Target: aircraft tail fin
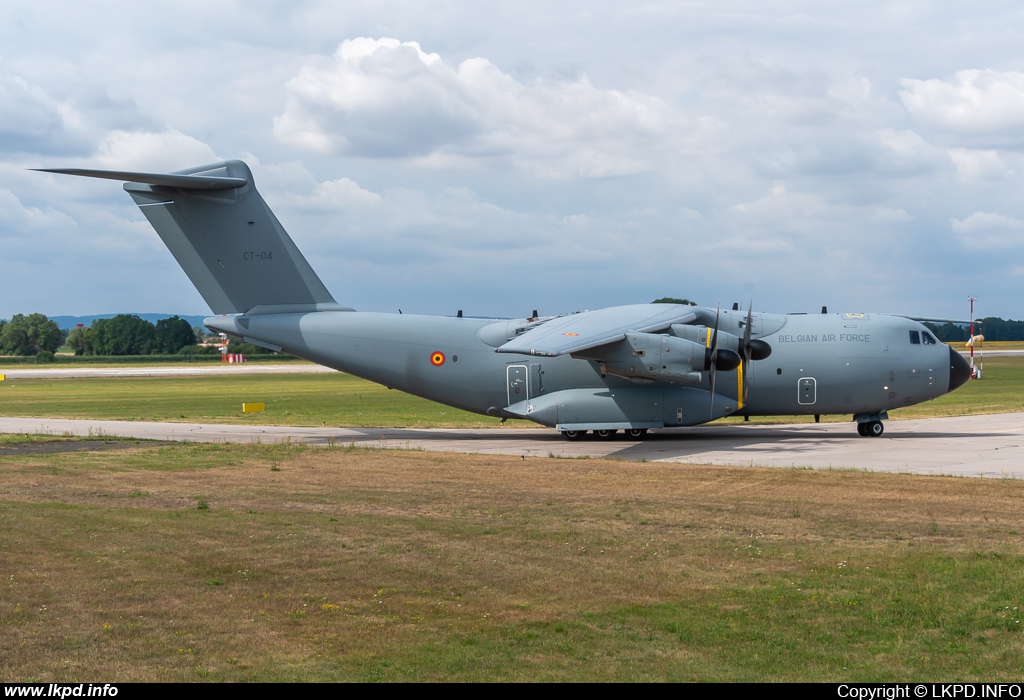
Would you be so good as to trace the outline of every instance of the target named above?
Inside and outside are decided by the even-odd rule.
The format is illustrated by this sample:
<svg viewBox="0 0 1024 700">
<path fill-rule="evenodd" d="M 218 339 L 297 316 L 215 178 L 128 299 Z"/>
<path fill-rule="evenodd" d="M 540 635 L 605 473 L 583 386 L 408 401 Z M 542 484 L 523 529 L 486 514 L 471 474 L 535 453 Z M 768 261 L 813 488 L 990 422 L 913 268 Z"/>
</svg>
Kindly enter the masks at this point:
<svg viewBox="0 0 1024 700">
<path fill-rule="evenodd" d="M 231 160 L 168 174 L 72 169 L 47 169 L 52 172 L 126 181 L 124 186 L 215 314 L 327 310 L 352 310 L 337 304 L 256 189 L 250 169 L 242 161 Z"/>
</svg>

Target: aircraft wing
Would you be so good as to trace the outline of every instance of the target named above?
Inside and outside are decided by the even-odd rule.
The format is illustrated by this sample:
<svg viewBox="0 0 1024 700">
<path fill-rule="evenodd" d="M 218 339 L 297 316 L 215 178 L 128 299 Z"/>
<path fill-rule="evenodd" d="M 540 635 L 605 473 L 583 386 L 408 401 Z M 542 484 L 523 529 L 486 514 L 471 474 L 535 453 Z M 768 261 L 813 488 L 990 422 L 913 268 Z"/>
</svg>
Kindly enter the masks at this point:
<svg viewBox="0 0 1024 700">
<path fill-rule="evenodd" d="M 698 319 L 693 307 L 683 305 L 641 304 L 613 307 L 556 318 L 530 330 L 497 348 L 496 352 L 552 357 L 581 351 L 621 340 L 630 332 L 648 333 L 666 329 L 673 324 L 686 324 Z"/>
<path fill-rule="evenodd" d="M 941 324 L 950 323 L 960 325 L 969 325 L 973 322 L 975 324 L 981 324 L 981 320 L 977 319 L 972 321 L 968 320 L 941 318 L 924 317 L 896 314 L 883 314 L 888 315 L 898 316 L 922 323 L 928 322 Z"/>
</svg>

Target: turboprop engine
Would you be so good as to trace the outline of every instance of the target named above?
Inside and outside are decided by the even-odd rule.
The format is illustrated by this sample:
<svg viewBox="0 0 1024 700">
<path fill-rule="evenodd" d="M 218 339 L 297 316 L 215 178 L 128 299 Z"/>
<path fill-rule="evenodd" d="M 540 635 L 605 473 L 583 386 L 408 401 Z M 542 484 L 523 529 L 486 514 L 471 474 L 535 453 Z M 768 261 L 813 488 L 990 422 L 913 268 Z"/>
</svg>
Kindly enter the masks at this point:
<svg viewBox="0 0 1024 700">
<path fill-rule="evenodd" d="M 597 362 L 604 377 L 610 374 L 638 382 L 657 381 L 676 383 L 700 383 L 706 364 L 706 347 L 698 342 L 673 336 L 645 333 L 627 333 L 625 338 L 618 342 L 574 353 L 573 357 Z"/>
<path fill-rule="evenodd" d="M 731 333 L 720 330 L 717 335 L 717 361 L 718 369 L 725 371 L 730 371 L 736 368 L 743 359 L 754 360 L 761 360 L 771 356 L 772 348 L 768 343 L 759 339 L 743 339 Z M 679 324 L 673 324 L 670 329 L 673 335 L 705 345 L 708 350 L 707 359 L 704 370 L 710 369 L 710 353 L 715 329 L 705 326 L 695 326 Z M 749 357 L 744 358 L 744 352 L 749 352 Z M 744 342 L 749 349 L 744 350 Z"/>
</svg>

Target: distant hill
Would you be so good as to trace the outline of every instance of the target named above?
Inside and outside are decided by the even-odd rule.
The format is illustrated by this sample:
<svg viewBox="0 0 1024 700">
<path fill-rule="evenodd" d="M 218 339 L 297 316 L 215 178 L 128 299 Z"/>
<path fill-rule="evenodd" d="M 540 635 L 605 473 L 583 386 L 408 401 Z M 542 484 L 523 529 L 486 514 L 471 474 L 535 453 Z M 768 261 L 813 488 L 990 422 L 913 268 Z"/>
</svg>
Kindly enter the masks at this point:
<svg viewBox="0 0 1024 700">
<path fill-rule="evenodd" d="M 87 327 L 91 326 L 93 320 L 113 318 L 119 314 L 110 313 L 108 314 L 99 314 L 83 316 L 50 316 L 49 318 L 57 323 L 58 327 L 62 329 L 71 329 L 75 328 L 77 324 L 82 324 Z M 162 313 L 136 313 L 135 315 L 154 324 L 158 321 L 170 317 L 175 314 Z M 179 315 L 179 317 L 189 322 L 192 327 L 202 326 L 202 320 L 210 315 Z"/>
</svg>

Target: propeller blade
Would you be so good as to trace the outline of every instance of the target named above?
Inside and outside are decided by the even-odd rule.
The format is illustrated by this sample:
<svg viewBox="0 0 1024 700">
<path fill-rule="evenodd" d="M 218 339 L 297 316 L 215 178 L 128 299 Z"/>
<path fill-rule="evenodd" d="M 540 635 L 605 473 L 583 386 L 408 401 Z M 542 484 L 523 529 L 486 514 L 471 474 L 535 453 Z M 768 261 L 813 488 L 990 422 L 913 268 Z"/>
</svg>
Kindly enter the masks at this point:
<svg viewBox="0 0 1024 700">
<path fill-rule="evenodd" d="M 743 337 L 744 348 L 748 347 L 751 339 L 752 321 L 752 298 L 748 309 L 748 313 L 745 322 L 744 336 Z"/>
<path fill-rule="evenodd" d="M 709 409 L 710 420 L 714 420 L 714 405 L 716 378 L 717 348 L 719 319 L 720 315 L 720 301 L 716 313 L 715 324 L 711 340 L 709 369 L 710 381 L 710 405 Z"/>
<path fill-rule="evenodd" d="M 752 297 L 748 306 L 748 312 L 745 325 L 742 344 L 741 357 L 742 357 L 740 394 L 739 403 L 741 408 L 746 403 L 749 387 L 748 376 L 749 364 L 751 357 L 752 308 Z"/>
</svg>

